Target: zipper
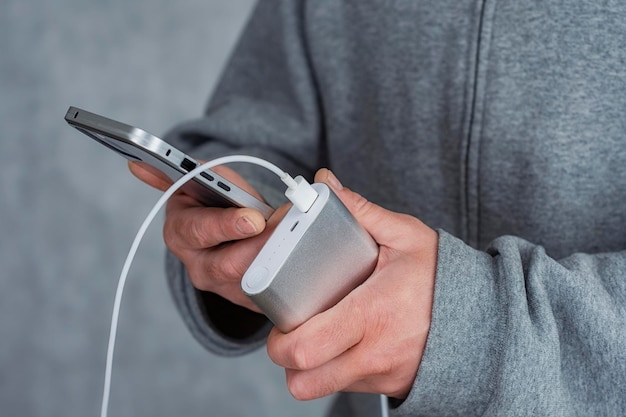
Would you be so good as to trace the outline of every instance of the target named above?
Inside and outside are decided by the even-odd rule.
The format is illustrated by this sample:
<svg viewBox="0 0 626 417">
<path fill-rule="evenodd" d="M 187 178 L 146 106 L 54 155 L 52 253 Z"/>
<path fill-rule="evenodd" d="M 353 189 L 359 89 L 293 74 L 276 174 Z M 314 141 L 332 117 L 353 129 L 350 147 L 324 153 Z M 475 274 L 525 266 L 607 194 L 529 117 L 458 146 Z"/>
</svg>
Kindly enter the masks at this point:
<svg viewBox="0 0 626 417">
<path fill-rule="evenodd" d="M 480 166 L 480 151 L 483 117 L 487 62 L 491 37 L 492 21 L 495 8 L 495 0 L 480 0 L 476 3 L 478 20 L 476 27 L 474 48 L 469 55 L 470 62 L 468 78 L 466 118 L 461 153 L 461 227 L 462 239 L 472 247 L 478 248 L 481 242 L 479 238 L 480 226 L 480 177 L 479 172 Z"/>
</svg>

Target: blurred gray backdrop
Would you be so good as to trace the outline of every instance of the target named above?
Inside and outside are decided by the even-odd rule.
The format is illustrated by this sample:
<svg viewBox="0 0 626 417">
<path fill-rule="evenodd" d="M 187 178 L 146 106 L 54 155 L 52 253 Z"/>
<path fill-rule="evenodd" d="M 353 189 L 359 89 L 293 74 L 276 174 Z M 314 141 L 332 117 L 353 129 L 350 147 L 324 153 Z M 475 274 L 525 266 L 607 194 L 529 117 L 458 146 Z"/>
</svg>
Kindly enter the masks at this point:
<svg viewBox="0 0 626 417">
<path fill-rule="evenodd" d="M 251 0 L 1 0 L 0 13 L 0 416 L 86 416 L 99 414 L 107 340 L 115 288 L 123 261 L 140 223 L 159 196 L 127 173 L 125 161 L 66 125 L 63 118 L 68 105 L 79 106 L 160 134 L 176 123 L 199 115 L 253 4 Z M 162 231 L 157 223 L 148 232 L 130 275 L 122 305 L 110 409 L 110 416 L 321 416 L 329 400 L 301 403 L 292 399 L 285 388 L 283 371 L 269 361 L 264 350 L 242 358 L 226 359 L 208 354 L 191 338 L 173 307 L 164 281 Z"/>
</svg>

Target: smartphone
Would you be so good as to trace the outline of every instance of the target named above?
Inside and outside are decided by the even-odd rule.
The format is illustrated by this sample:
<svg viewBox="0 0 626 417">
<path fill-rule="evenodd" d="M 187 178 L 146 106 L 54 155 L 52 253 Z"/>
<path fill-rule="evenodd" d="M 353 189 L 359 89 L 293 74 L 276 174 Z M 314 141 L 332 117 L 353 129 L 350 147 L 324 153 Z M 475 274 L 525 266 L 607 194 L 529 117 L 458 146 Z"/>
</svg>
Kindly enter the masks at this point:
<svg viewBox="0 0 626 417">
<path fill-rule="evenodd" d="M 65 119 L 69 124 L 88 136 L 131 161 L 143 162 L 164 173 L 174 182 L 199 165 L 197 161 L 163 140 L 141 129 L 87 111 L 76 107 L 69 107 Z M 185 184 L 181 189 L 187 194 L 193 197 L 206 206 L 215 207 L 246 207 L 258 210 L 267 219 L 272 215 L 273 208 L 213 171 L 206 170 Z"/>
</svg>

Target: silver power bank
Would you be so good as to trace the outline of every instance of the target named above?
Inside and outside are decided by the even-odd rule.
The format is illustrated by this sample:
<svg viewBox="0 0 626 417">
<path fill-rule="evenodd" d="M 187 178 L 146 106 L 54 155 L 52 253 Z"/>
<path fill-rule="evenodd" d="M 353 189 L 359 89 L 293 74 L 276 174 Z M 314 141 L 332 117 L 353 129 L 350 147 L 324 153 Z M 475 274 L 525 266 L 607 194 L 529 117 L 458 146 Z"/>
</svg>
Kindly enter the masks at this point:
<svg viewBox="0 0 626 417">
<path fill-rule="evenodd" d="M 367 278 L 375 268 L 378 257 L 378 246 L 368 233 L 364 230 L 334 193 L 324 183 L 314 183 L 313 187 L 319 194 L 312 207 L 304 214 L 293 206 L 277 227 L 244 275 L 241 284 L 243 290 L 276 326 L 283 332 L 289 332 L 313 316 L 333 306 Z"/>
</svg>

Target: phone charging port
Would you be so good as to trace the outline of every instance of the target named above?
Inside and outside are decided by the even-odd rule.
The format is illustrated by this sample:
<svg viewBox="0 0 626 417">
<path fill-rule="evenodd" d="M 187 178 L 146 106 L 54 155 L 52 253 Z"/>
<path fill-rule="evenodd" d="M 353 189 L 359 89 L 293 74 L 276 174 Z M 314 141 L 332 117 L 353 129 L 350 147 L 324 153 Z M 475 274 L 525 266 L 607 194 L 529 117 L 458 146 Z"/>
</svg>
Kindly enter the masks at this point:
<svg viewBox="0 0 626 417">
<path fill-rule="evenodd" d="M 191 171 L 197 167 L 197 164 L 187 158 L 184 158 L 180 165 L 182 168 L 189 172 L 190 171 Z"/>
</svg>

